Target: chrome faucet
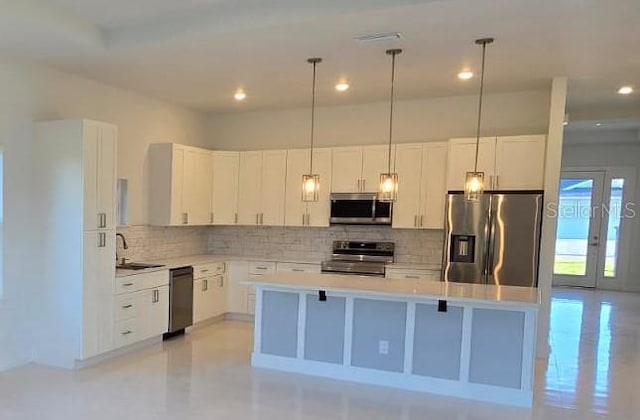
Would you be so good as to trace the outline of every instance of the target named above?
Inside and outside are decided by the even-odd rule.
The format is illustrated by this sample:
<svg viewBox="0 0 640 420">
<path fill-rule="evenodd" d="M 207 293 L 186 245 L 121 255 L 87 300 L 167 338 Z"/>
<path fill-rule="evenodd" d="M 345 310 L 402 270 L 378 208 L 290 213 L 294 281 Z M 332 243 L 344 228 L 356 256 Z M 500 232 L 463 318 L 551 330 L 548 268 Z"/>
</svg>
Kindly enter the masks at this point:
<svg viewBox="0 0 640 420">
<path fill-rule="evenodd" d="M 122 239 L 123 247 L 124 251 L 128 249 L 128 245 L 125 236 L 121 233 L 116 233 L 116 240 L 118 236 L 119 237 Z M 122 257 L 121 261 L 120 259 L 119 261 L 118 257 L 116 253 L 116 261 L 117 261 L 121 262 L 119 263 L 124 265 L 126 262 L 126 257 Z"/>
</svg>

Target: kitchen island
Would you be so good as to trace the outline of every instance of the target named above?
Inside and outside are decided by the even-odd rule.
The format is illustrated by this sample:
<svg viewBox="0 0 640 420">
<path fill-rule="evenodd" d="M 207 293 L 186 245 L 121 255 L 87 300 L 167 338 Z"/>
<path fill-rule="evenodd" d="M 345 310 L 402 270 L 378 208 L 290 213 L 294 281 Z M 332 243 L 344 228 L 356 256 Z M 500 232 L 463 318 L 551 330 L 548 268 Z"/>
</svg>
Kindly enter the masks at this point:
<svg viewBox="0 0 640 420">
<path fill-rule="evenodd" d="M 532 405 L 537 316 L 540 299 L 538 290 L 534 288 L 439 282 L 419 280 L 304 273 L 280 273 L 261 277 L 250 282 L 256 289 L 256 307 L 253 366 L 352 381 L 527 407 Z"/>
</svg>

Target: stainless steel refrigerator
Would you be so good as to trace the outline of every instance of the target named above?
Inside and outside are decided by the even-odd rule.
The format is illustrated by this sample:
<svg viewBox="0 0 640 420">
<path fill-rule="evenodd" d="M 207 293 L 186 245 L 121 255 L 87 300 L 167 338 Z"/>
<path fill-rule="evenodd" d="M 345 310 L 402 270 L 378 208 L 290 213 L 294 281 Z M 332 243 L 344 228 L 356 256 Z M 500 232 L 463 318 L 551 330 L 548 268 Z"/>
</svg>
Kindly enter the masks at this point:
<svg viewBox="0 0 640 420">
<path fill-rule="evenodd" d="M 447 197 L 445 216 L 445 235 L 443 271 L 443 281 L 517 286 L 536 287 L 537 283 L 543 202 L 543 195 L 541 191 L 523 191 L 504 193 L 484 193 L 478 201 L 467 201 L 463 193 L 451 192 Z"/>
</svg>

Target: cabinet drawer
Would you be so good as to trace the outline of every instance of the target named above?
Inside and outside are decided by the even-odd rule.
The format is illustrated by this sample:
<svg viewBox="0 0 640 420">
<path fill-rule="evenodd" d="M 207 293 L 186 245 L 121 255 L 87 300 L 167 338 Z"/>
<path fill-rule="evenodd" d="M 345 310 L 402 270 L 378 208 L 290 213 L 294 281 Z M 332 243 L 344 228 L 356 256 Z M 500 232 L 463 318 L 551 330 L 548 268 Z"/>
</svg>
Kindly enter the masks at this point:
<svg viewBox="0 0 640 420">
<path fill-rule="evenodd" d="M 138 314 L 138 310 L 139 300 L 138 293 L 129 293 L 120 295 L 115 298 L 114 309 L 114 319 L 116 322 L 130 319 L 135 318 Z"/>
<path fill-rule="evenodd" d="M 275 273 L 276 271 L 276 262 L 270 262 L 253 261 L 249 263 L 249 274 L 254 275 L 261 275 Z"/>
<path fill-rule="evenodd" d="M 320 273 L 321 269 L 320 264 L 302 263 L 283 263 L 277 262 L 277 272 L 293 272 L 314 273 Z"/>
<path fill-rule="evenodd" d="M 440 281 L 441 275 L 440 271 L 430 270 L 407 270 L 385 269 L 385 277 L 387 278 L 408 279 L 413 280 L 436 281 Z"/>
<path fill-rule="evenodd" d="M 164 286 L 169 284 L 169 271 L 167 270 L 138 274 L 129 276 L 116 278 L 115 287 L 115 293 L 118 294 L 133 292 L 141 290 L 154 288 Z"/>
<path fill-rule="evenodd" d="M 220 274 L 223 274 L 225 271 L 225 262 L 217 262 L 213 263 L 205 264 L 194 266 L 194 279 L 209 277 Z"/>
<path fill-rule="evenodd" d="M 132 276 L 120 277 L 115 278 L 115 292 L 117 295 L 120 294 L 134 292 L 140 290 L 140 285 L 136 279 L 139 276 L 133 275 Z"/>
<path fill-rule="evenodd" d="M 139 320 L 135 318 L 126 320 L 115 323 L 114 330 L 114 343 L 116 347 L 120 347 L 128 345 L 133 343 L 137 341 L 140 334 L 139 327 Z"/>
</svg>

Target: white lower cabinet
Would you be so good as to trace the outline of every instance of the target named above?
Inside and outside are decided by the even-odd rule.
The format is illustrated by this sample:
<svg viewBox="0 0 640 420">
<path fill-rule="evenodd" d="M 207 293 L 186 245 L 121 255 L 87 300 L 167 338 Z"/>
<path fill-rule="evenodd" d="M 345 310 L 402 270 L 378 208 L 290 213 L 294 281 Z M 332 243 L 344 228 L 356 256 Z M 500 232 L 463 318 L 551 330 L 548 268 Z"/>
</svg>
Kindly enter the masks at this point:
<svg viewBox="0 0 640 420">
<path fill-rule="evenodd" d="M 116 278 L 116 293 L 121 292 L 115 295 L 112 308 L 113 318 L 113 347 L 117 348 L 150 338 L 162 335 L 168 331 L 169 315 L 169 271 L 164 271 L 155 272 Z"/>
<path fill-rule="evenodd" d="M 220 274 L 215 276 L 208 277 L 194 280 L 193 297 L 193 320 L 194 324 L 198 323 L 223 314 L 227 311 L 227 283 L 224 275 Z"/>
<path fill-rule="evenodd" d="M 276 272 L 276 262 L 270 261 L 233 261 L 228 264 L 228 301 L 227 312 L 238 314 L 253 315 L 255 312 L 255 287 L 241 283 L 253 278 Z"/>
</svg>

